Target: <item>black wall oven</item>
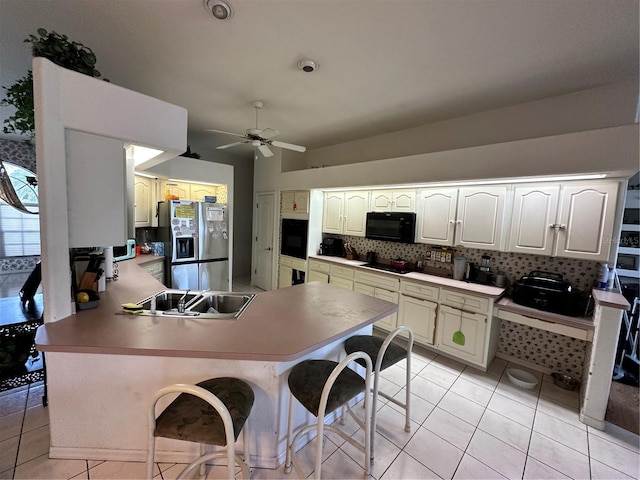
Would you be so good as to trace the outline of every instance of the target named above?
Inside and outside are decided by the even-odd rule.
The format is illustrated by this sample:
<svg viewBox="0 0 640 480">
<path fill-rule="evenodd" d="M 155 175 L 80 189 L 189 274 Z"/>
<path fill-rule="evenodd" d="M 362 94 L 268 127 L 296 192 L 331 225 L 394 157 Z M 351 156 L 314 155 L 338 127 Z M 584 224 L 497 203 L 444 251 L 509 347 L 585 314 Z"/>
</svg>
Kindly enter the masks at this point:
<svg viewBox="0 0 640 480">
<path fill-rule="evenodd" d="M 282 219 L 282 220 L 281 232 L 282 236 L 281 241 L 281 247 L 280 254 L 303 259 L 307 258 L 308 221 L 309 220 L 291 219 Z"/>
</svg>

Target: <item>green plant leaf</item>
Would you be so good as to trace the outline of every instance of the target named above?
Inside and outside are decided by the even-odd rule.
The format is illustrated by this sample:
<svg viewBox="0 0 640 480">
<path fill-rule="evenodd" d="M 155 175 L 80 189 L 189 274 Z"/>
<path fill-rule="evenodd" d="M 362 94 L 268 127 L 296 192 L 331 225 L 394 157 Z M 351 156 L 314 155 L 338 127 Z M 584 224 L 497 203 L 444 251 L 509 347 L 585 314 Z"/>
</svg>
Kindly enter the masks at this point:
<svg viewBox="0 0 640 480">
<path fill-rule="evenodd" d="M 96 57 L 93 51 L 79 42 L 72 41 L 65 35 L 60 35 L 54 31 L 50 32 L 43 28 L 37 28 L 38 37 L 30 34 L 23 42 L 32 44 L 32 53 L 33 57 L 43 57 L 62 67 L 96 78 L 100 78 L 101 74 L 95 67 Z M 9 88 L 3 87 L 6 91 L 6 97 L 0 101 L 0 106 L 16 108 L 14 114 L 5 119 L 3 129 L 4 133 L 21 133 L 34 137 L 33 90 L 32 72 L 30 70 L 27 75 L 19 80 Z"/>
</svg>

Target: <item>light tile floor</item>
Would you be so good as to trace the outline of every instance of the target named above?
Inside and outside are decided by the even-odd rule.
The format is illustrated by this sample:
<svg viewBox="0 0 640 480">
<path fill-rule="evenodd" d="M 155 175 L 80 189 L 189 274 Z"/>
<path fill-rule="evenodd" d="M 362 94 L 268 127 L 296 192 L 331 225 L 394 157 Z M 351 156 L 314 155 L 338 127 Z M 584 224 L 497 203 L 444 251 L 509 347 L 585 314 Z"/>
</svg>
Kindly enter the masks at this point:
<svg viewBox="0 0 640 480">
<path fill-rule="evenodd" d="M 517 389 L 509 383 L 506 372 L 509 365 L 504 360 L 496 360 L 487 374 L 424 350 L 415 349 L 413 361 L 411 433 L 404 432 L 402 411 L 394 404 L 380 399 L 375 461 L 372 473 L 374 479 L 561 479 L 636 479 L 640 477 L 640 438 L 609 423 L 604 432 L 588 427 L 578 421 L 578 393 L 559 390 L 546 375 L 537 375 L 540 381 L 536 389 L 529 391 Z M 48 459 L 49 429 L 47 408 L 42 406 L 42 383 L 0 393 L 0 479 L 48 478 L 121 479 L 144 478 L 144 463 L 105 461 Z M 362 454 L 330 433 L 325 442 L 322 476 L 335 479 L 362 478 Z M 403 366 L 395 365 L 383 373 L 383 388 L 399 397 L 403 395 Z M 295 473 L 287 475 L 280 469 L 252 469 L 252 479 L 296 478 Z M 298 453 L 305 474 L 312 474 L 314 440 Z M 184 465 L 159 463 L 156 478 L 175 479 Z M 363 435 L 354 421 L 348 420 L 346 427 L 357 437 Z M 221 467 L 214 467 L 207 478 L 222 478 L 225 472 Z"/>
<path fill-rule="evenodd" d="M 400 408 L 380 397 L 375 461 L 371 477 L 376 480 L 399 479 L 562 479 L 640 479 L 640 437 L 610 424 L 602 431 L 587 427 L 578 420 L 579 397 L 577 392 L 567 392 L 556 387 L 548 376 L 535 373 L 540 381 L 534 390 L 517 389 L 509 383 L 506 373 L 509 363 L 497 359 L 486 373 L 417 347 L 412 358 L 412 395 L 411 432 L 404 432 L 402 414 Z M 48 458 L 49 430 L 48 410 L 42 404 L 43 384 L 39 383 L 0 393 L 0 479 L 72 479 L 144 479 L 145 467 L 143 463 L 87 460 L 60 460 Z M 362 454 L 330 433 L 324 445 L 322 477 L 335 479 L 362 478 Z M 396 365 L 383 372 L 382 389 L 399 397 L 403 396 L 404 365 Z M 252 469 L 252 479 L 275 479 L 296 478 L 295 472 L 285 475 L 282 466 L 276 470 Z M 298 456 L 307 475 L 312 474 L 315 439 L 299 451 Z M 176 478 L 184 465 L 158 463 L 155 478 L 167 480 Z M 207 478 L 223 478 L 226 470 L 214 466 Z M 234 279 L 234 292 L 252 288 L 240 279 Z M 350 419 L 345 426 L 357 437 L 363 433 Z"/>
</svg>

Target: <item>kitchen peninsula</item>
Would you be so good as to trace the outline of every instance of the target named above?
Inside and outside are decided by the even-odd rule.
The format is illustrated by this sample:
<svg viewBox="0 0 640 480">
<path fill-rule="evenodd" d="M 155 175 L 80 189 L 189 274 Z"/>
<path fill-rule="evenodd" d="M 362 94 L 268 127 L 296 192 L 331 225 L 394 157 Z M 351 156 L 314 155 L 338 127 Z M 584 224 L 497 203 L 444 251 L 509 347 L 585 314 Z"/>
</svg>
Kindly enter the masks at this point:
<svg viewBox="0 0 640 480">
<path fill-rule="evenodd" d="M 79 312 L 61 320 L 43 325 L 37 333 L 36 344 L 59 367 L 48 373 L 51 436 L 50 457 L 142 461 L 146 451 L 146 410 L 153 392 L 175 382 L 192 383 L 219 376 L 235 376 L 250 382 L 257 397 L 250 418 L 251 463 L 257 467 L 274 468 L 284 461 L 286 435 L 287 373 L 291 367 L 306 358 L 338 358 L 342 351 L 342 341 L 356 332 L 370 332 L 372 323 L 396 312 L 397 306 L 389 302 L 317 282 L 257 294 L 249 306 L 237 320 L 219 320 L 177 317 L 122 315 L 121 304 L 140 300 L 165 288 L 140 267 L 134 259 L 120 263 L 120 280 L 109 283 L 98 308 Z M 196 453 L 197 445 L 163 439 L 158 442 L 159 460 L 183 462 Z M 298 424 L 304 420 L 304 413 L 299 411 Z"/>
</svg>

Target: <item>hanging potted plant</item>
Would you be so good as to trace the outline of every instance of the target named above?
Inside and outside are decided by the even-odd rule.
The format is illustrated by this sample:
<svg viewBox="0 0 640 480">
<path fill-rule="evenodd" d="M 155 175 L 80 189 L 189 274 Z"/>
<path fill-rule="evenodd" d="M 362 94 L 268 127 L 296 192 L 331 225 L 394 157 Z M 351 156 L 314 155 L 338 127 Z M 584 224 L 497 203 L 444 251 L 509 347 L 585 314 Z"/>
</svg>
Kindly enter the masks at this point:
<svg viewBox="0 0 640 480">
<path fill-rule="evenodd" d="M 101 77 L 101 73 L 95 68 L 96 57 L 93 51 L 81 43 L 69 40 L 66 35 L 61 35 L 55 32 L 48 32 L 44 27 L 37 30 L 38 36 L 31 35 L 23 41 L 32 44 L 32 56 L 37 57 L 43 57 L 62 67 L 97 78 Z M 0 102 L 0 106 L 10 106 L 15 108 L 15 113 L 4 120 L 3 132 L 9 134 L 25 134 L 29 136 L 29 140 L 33 139 L 35 133 L 33 87 L 32 71 L 29 71 L 26 75 L 18 80 L 11 87 L 3 87 L 6 91 L 6 97 Z"/>
</svg>

